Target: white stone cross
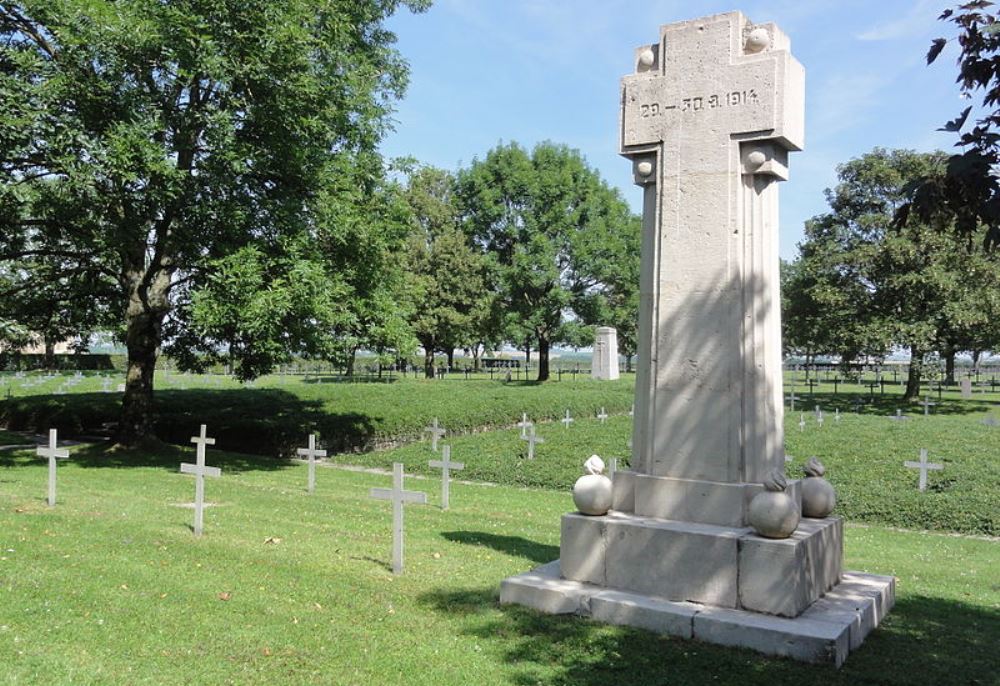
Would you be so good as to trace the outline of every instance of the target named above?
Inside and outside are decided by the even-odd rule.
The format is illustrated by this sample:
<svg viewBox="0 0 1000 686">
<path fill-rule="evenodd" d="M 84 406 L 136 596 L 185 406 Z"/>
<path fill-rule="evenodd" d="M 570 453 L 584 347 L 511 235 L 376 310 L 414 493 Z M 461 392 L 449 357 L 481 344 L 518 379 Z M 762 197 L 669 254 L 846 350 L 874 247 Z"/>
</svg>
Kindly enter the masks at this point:
<svg viewBox="0 0 1000 686">
<path fill-rule="evenodd" d="M 804 413 L 800 413 L 800 420 L 799 425 L 800 431 L 804 431 L 806 424 L 804 417 Z"/>
<path fill-rule="evenodd" d="M 795 402 L 797 398 L 793 388 L 789 394 L 790 411 L 794 411 L 795 407 Z"/>
<path fill-rule="evenodd" d="M 541 437 L 536 435 L 534 426 L 532 426 L 529 433 L 521 439 L 528 441 L 528 459 L 534 459 L 535 455 L 534 453 L 535 445 L 539 443 L 544 443 L 544 439 Z"/>
<path fill-rule="evenodd" d="M 36 451 L 37 455 L 48 458 L 48 491 L 47 502 L 49 507 L 54 507 L 56 503 L 56 460 L 68 458 L 70 453 L 64 449 L 57 449 L 57 429 L 50 429 L 48 447 L 38 447 Z"/>
<path fill-rule="evenodd" d="M 206 437 L 207 428 L 203 423 L 200 428 L 200 436 L 190 438 L 192 442 L 196 444 L 196 464 L 184 463 L 180 464 L 180 472 L 194 475 L 196 479 L 194 529 L 195 536 L 201 536 L 203 531 L 204 489 L 204 476 L 221 477 L 221 472 L 220 468 L 206 466 L 206 445 L 215 445 L 215 439 Z"/>
<path fill-rule="evenodd" d="M 609 415 L 606 412 L 603 406 L 598 413 L 597 417 L 600 421 L 601 424 L 604 424 Z"/>
<path fill-rule="evenodd" d="M 614 476 L 618 469 L 618 458 L 614 457 L 609 458 L 608 471 L 608 479 L 609 477 L 613 482 Z"/>
<path fill-rule="evenodd" d="M 392 489 L 374 488 L 370 490 L 370 498 L 391 501 L 393 506 L 393 537 L 392 570 L 396 575 L 403 572 L 403 504 L 407 502 L 423 504 L 427 504 L 427 496 L 424 492 L 409 491 L 403 490 L 403 463 L 393 463 L 393 485 Z"/>
<path fill-rule="evenodd" d="M 464 469 L 464 463 L 450 461 L 451 453 L 451 445 L 446 445 L 442 447 L 442 460 L 432 460 L 427 463 L 432 468 L 442 469 L 442 510 L 449 510 L 450 474 L 451 470 L 459 471 Z"/>
<path fill-rule="evenodd" d="M 929 416 L 931 406 L 936 406 L 934 405 L 938 404 L 932 401 L 928 394 L 922 404 L 924 408 L 924 416 Z"/>
<path fill-rule="evenodd" d="M 840 420 L 839 408 L 835 408 L 835 422 L 839 422 Z"/>
<path fill-rule="evenodd" d="M 816 419 L 818 426 L 822 426 L 824 422 L 824 416 L 822 410 L 819 410 L 817 405 L 817 412 Z"/>
<path fill-rule="evenodd" d="M 900 422 L 909 420 L 909 417 L 903 415 L 901 409 L 897 408 L 895 415 L 889 417 L 890 420 Z"/>
<path fill-rule="evenodd" d="M 575 420 L 571 417 L 569 408 L 568 410 L 567 408 L 566 413 L 564 418 L 559 421 L 564 424 L 564 427 L 568 429 L 571 423 L 573 423 Z"/>
<path fill-rule="evenodd" d="M 789 53 L 789 39 L 773 24 L 753 25 L 741 13 L 733 12 L 662 27 L 658 41 L 635 50 L 635 72 L 622 78 L 620 152 L 632 160 L 635 183 L 643 186 L 643 262 L 639 283 L 644 305 L 639 320 L 638 356 L 648 362 L 636 380 L 635 448 L 630 467 L 642 474 L 730 483 L 758 482 L 781 464 L 782 381 L 777 253 L 777 182 L 788 178 L 788 151 L 802 148 L 804 71 Z M 742 329 L 744 337 L 720 333 Z M 679 334 L 663 337 L 665 329 Z"/>
<path fill-rule="evenodd" d="M 437 448 L 438 440 L 445 435 L 446 431 L 443 427 L 439 427 L 438 418 L 436 417 L 432 420 L 432 424 L 424 429 L 425 433 L 431 433 L 432 450 L 437 453 Z"/>
<path fill-rule="evenodd" d="M 310 434 L 308 448 L 297 448 L 297 454 L 308 459 L 308 476 L 307 489 L 309 493 L 313 493 L 315 489 L 315 470 L 316 458 L 326 457 L 327 453 L 325 450 L 316 448 L 316 438 L 315 434 Z"/>
<path fill-rule="evenodd" d="M 927 484 L 927 470 L 943 470 L 943 465 L 936 463 L 927 463 L 928 452 L 925 448 L 920 450 L 920 462 L 908 461 L 904 461 L 904 466 L 908 468 L 920 469 L 919 484 L 919 491 L 925 491 Z"/>
<path fill-rule="evenodd" d="M 521 421 L 516 424 L 521 430 L 521 438 L 524 438 L 527 434 L 527 429 L 533 426 L 533 423 L 528 420 L 526 413 L 522 413 L 522 417 Z"/>
</svg>

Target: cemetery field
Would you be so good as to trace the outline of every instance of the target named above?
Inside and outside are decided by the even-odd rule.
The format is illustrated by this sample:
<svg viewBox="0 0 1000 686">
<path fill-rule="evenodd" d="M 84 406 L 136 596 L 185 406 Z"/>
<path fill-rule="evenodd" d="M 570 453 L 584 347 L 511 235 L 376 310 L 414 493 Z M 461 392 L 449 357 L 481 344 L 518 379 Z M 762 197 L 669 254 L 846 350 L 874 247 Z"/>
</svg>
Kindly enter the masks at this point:
<svg viewBox="0 0 1000 686">
<path fill-rule="evenodd" d="M 810 456 L 818 456 L 828 470 L 826 476 L 838 491 L 837 512 L 850 521 L 914 529 L 929 529 L 1000 537 L 1000 510 L 997 506 L 1000 477 L 1000 427 L 981 423 L 992 406 L 978 401 L 949 400 L 936 409 L 940 413 L 925 418 L 920 407 L 907 408 L 902 422 L 891 419 L 899 405 L 891 401 L 865 407 L 855 415 L 847 399 L 816 396 L 816 401 L 826 407 L 821 424 L 815 411 L 785 413 L 786 453 L 794 459 L 788 465 L 788 475 L 801 479 L 803 465 Z M 606 460 L 617 456 L 620 465 L 627 465 L 628 445 L 632 427 L 630 416 L 611 416 L 604 425 L 591 416 L 576 417 L 569 429 L 557 422 L 539 423 L 534 429 L 546 442 L 536 446 L 536 460 L 526 460 L 527 444 L 517 428 L 460 436 L 444 441 L 452 446 L 451 459 L 466 464 L 455 478 L 568 491 L 582 473 L 582 462 L 594 452 Z M 435 474 L 426 462 L 434 457 L 427 440 L 386 451 L 334 456 L 338 462 L 388 469 L 393 462 L 404 462 L 408 473 Z M 944 470 L 928 472 L 928 491 L 918 492 L 918 471 L 904 467 L 904 461 L 918 460 L 922 448 L 928 449 L 929 461 L 943 465 Z M 833 412 L 840 406 L 840 420 Z"/>
<path fill-rule="evenodd" d="M 107 453 L 104 446 L 81 445 L 59 467 L 58 504 L 50 510 L 44 502 L 46 466 L 29 451 L 0 452 L 0 682 L 100 684 L 529 684 L 589 686 L 678 683 L 829 684 L 990 683 L 995 677 L 995 647 L 1000 641 L 1000 574 L 996 541 L 949 535 L 847 526 L 845 567 L 898 576 L 896 608 L 840 671 L 565 617 L 545 616 L 497 604 L 500 579 L 558 557 L 559 516 L 573 507 L 568 491 L 452 483 L 450 511 L 439 510 L 440 481 L 408 477 L 405 488 L 427 492 L 429 505 L 406 505 L 406 571 L 396 578 L 389 572 L 391 505 L 368 497 L 369 488 L 390 486 L 386 475 L 318 468 L 316 493 L 307 495 L 305 466 L 208 449 L 208 464 L 222 468 L 222 477 L 206 482 L 205 536 L 197 540 L 191 533 L 193 480 L 176 471 L 194 452 L 166 447 L 155 453 Z"/>
<path fill-rule="evenodd" d="M 453 432 L 468 432 L 512 424 L 526 411 L 533 418 L 559 418 L 567 409 L 576 414 L 594 414 L 602 405 L 611 413 L 627 413 L 632 404 L 634 378 L 630 375 L 614 382 L 596 382 L 584 377 L 548 383 L 467 380 L 455 376 L 441 381 L 398 377 L 395 381 L 349 382 L 336 377 L 267 376 L 248 386 L 219 375 L 181 375 L 158 372 L 156 382 L 157 436 L 165 441 L 184 445 L 200 423 L 208 424 L 213 436 L 230 449 L 268 456 L 290 455 L 305 434 L 315 430 L 328 448 L 344 450 L 364 449 L 418 439 L 424 427 L 435 417 Z M 90 373 L 77 378 L 70 374 L 50 378 L 30 373 L 25 379 L 9 374 L 0 376 L 0 427 L 41 432 L 54 427 L 63 435 L 101 435 L 118 416 L 122 395 L 115 390 L 122 379 L 118 374 L 109 385 L 104 374 Z"/>
</svg>

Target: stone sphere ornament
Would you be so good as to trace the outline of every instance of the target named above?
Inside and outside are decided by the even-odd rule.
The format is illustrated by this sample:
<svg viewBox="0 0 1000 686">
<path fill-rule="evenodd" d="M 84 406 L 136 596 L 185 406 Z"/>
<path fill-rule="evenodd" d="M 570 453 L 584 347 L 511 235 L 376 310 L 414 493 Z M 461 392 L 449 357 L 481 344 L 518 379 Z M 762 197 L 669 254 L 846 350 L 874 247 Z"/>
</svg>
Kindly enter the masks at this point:
<svg viewBox="0 0 1000 686">
<path fill-rule="evenodd" d="M 832 512 L 836 503 L 836 497 L 834 487 L 823 477 L 826 469 L 816 457 L 811 457 L 803 469 L 806 476 L 801 482 L 802 510 L 802 515 L 811 518 L 825 518 Z"/>
<path fill-rule="evenodd" d="M 639 58 L 639 63 L 642 67 L 647 69 L 653 66 L 655 60 L 655 56 L 652 50 L 647 48 L 640 53 Z"/>
<path fill-rule="evenodd" d="M 756 495 L 750 503 L 748 515 L 749 522 L 758 535 L 769 538 L 781 539 L 789 537 L 796 529 L 800 520 L 800 514 L 797 502 L 786 492 L 787 482 L 781 471 L 775 469 L 763 483 L 766 490 Z"/>
<path fill-rule="evenodd" d="M 766 29 L 762 28 L 754 28 L 749 34 L 746 43 L 746 51 L 750 53 L 757 53 L 769 47 L 771 42 L 770 35 Z"/>
<path fill-rule="evenodd" d="M 596 516 L 604 515 L 611 509 L 612 501 L 612 480 L 602 474 L 605 466 L 603 460 L 596 455 L 592 455 L 584 464 L 586 474 L 578 479 L 573 488 L 573 497 L 576 507 L 582 514 Z"/>
</svg>

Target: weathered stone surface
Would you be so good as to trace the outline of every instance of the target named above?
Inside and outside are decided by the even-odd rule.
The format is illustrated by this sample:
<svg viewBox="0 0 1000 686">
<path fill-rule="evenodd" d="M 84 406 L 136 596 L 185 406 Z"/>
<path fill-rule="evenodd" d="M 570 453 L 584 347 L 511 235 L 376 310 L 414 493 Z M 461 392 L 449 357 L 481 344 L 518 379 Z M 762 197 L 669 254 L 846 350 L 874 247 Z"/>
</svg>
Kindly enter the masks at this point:
<svg viewBox="0 0 1000 686">
<path fill-rule="evenodd" d="M 580 612 L 585 601 L 593 590 L 588 591 L 584 585 L 577 582 L 564 580 L 559 577 L 559 559 L 532 571 L 506 579 L 501 583 L 500 598 L 501 604 L 516 604 L 529 607 L 548 614 L 571 614 Z"/>
<path fill-rule="evenodd" d="M 612 327 L 597 327 L 595 334 L 595 340 L 592 358 L 591 376 L 595 379 L 602 380 L 614 380 L 620 378 L 619 367 L 617 333 L 616 329 Z"/>
<path fill-rule="evenodd" d="M 637 476 L 634 471 L 618 470 L 614 472 L 613 481 L 612 509 L 619 512 L 627 513 L 631 513 L 635 511 L 635 485 Z"/>
<path fill-rule="evenodd" d="M 804 72 L 789 52 L 789 39 L 773 24 L 754 25 L 738 11 L 662 26 L 659 42 L 636 51 L 636 72 L 622 78 L 621 153 L 631 159 L 644 196 L 638 359 L 654 361 L 638 367 L 633 464 L 636 471 L 654 475 L 720 482 L 761 482 L 768 471 L 783 467 L 783 454 L 778 266 L 777 182 L 787 178 L 787 152 L 803 147 Z M 763 29 L 767 40 L 751 45 L 746 41 L 751 29 Z"/>
<path fill-rule="evenodd" d="M 501 590 L 501 602 L 522 604 L 553 614 L 577 613 L 605 622 L 638 627 L 675 636 L 688 637 L 713 643 L 748 648 L 768 654 L 784 656 L 803 661 L 829 663 L 840 667 L 849 652 L 857 648 L 864 636 L 876 626 L 891 606 L 894 595 L 894 580 L 890 577 L 844 572 L 845 580 L 796 619 L 769 616 L 741 610 L 718 608 L 625 592 L 605 590 L 600 587 L 559 578 L 559 560 L 504 581 Z"/>
<path fill-rule="evenodd" d="M 840 572 L 843 530 L 841 519 L 832 517 L 821 520 L 803 520 L 796 531 L 787 539 L 772 539 L 750 534 L 740 539 L 739 568 L 739 584 L 740 606 L 746 610 L 787 617 L 796 617 L 837 582 Z"/>
<path fill-rule="evenodd" d="M 602 585 L 606 584 L 606 532 L 605 517 L 597 517 L 571 513 L 563 516 L 561 525 L 560 556 L 562 575 L 567 579 Z"/>
<path fill-rule="evenodd" d="M 617 591 L 603 591 L 590 598 L 590 614 L 596 620 L 612 624 L 641 628 L 658 633 L 692 639 L 693 619 L 702 606 L 692 603 L 674 602 L 652 597 Z"/>
<path fill-rule="evenodd" d="M 843 664 L 850 649 L 849 634 L 850 628 L 847 623 L 827 622 L 801 618 L 789 619 L 736 610 L 722 610 L 715 608 L 705 608 L 693 618 L 693 638 L 716 644 L 749 648 L 765 654 L 788 657 L 805 662 Z"/>
<path fill-rule="evenodd" d="M 699 524 L 634 517 L 608 515 L 606 519 L 606 585 L 612 588 L 636 592 L 678 601 L 691 601 L 726 607 L 736 607 L 738 600 L 737 567 L 739 537 L 749 531 Z"/>
<path fill-rule="evenodd" d="M 726 483 L 634 474 L 634 513 L 645 516 L 682 521 L 689 521 L 722 526 L 747 527 L 747 513 L 753 497 L 764 490 L 762 485 L 757 483 Z M 801 501 L 801 480 L 789 480 L 786 491 L 797 503 Z"/>
</svg>

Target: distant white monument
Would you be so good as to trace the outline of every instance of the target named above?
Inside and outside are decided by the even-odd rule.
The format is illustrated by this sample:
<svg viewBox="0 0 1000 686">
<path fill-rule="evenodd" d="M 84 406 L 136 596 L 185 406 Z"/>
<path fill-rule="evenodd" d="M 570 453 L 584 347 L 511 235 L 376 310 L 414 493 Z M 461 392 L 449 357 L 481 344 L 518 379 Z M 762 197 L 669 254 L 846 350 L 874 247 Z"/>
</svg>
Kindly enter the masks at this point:
<svg viewBox="0 0 1000 686">
<path fill-rule="evenodd" d="M 617 330 L 612 327 L 597 327 L 593 351 L 591 373 L 592 378 L 600 380 L 614 380 L 620 378 L 619 367 L 617 337 Z"/>
<path fill-rule="evenodd" d="M 644 189 L 638 353 L 630 469 L 615 471 L 611 512 L 596 517 L 578 511 L 562 516 L 560 560 L 502 582 L 500 602 L 521 604 L 552 613 L 576 613 L 604 621 L 809 661 L 841 664 L 890 609 L 894 596 L 894 578 L 842 571 L 843 522 L 839 517 L 801 518 L 801 483 L 785 479 L 778 242 L 778 184 L 788 178 L 788 153 L 803 146 L 804 72 L 790 53 L 789 40 L 774 23 L 754 24 L 738 11 L 662 26 L 659 41 L 635 51 L 635 72 L 622 79 L 620 152 L 632 160 L 635 182 Z M 771 513 L 780 504 L 780 527 L 763 526 L 753 512 Z"/>
</svg>

